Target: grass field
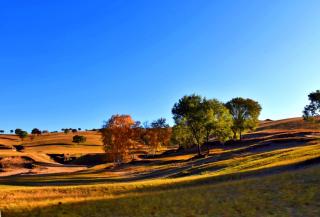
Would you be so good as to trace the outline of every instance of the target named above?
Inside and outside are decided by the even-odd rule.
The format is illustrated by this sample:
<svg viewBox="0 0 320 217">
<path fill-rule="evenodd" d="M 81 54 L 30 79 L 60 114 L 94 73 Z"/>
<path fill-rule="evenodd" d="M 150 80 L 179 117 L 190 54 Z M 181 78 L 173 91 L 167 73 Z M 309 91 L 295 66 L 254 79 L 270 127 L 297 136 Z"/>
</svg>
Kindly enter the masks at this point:
<svg viewBox="0 0 320 217">
<path fill-rule="evenodd" d="M 319 193 L 320 167 L 315 168 L 263 177 L 215 183 L 213 179 L 201 176 L 193 179 L 148 181 L 130 184 L 102 185 L 79 187 L 56 187 L 32 188 L 21 191 L 10 189 L 4 190 L 9 194 L 16 195 L 15 198 L 6 198 L 14 206 L 7 206 L 4 210 L 5 216 L 112 216 L 235 216 L 320 216 L 320 210 Z M 27 198 L 32 201 L 41 201 L 39 202 L 26 202 Z"/>
<path fill-rule="evenodd" d="M 67 153 L 72 154 L 101 154 L 102 149 L 98 134 L 93 132 L 84 132 L 92 136 L 87 143 L 78 146 L 71 143 L 71 135 L 59 134 L 44 137 L 25 142 L 26 149 L 22 152 L 16 152 L 8 150 L 0 150 L 0 157 L 19 155 L 26 155 L 36 160 L 36 165 L 47 164 L 52 167 L 62 168 L 51 173 L 35 171 L 45 168 L 39 167 L 20 174 L 0 177 L 0 209 L 5 216 L 122 216 L 239 216 L 320 216 L 320 147 L 319 132 L 317 128 L 302 127 L 300 119 L 287 119 L 289 120 L 263 123 L 257 132 L 246 135 L 244 141 L 238 143 L 222 145 L 213 144 L 209 146 L 210 152 L 209 157 L 198 159 L 193 158 L 195 151 L 172 152 L 115 167 L 111 164 L 100 164 L 95 166 L 77 165 L 62 165 L 55 162 L 47 154 Z M 0 137 L 0 143 L 4 144 L 5 139 L 9 140 L 15 136 Z M 14 145 L 7 142 L 7 146 Z M 79 170 L 70 170 L 81 167 Z"/>
</svg>

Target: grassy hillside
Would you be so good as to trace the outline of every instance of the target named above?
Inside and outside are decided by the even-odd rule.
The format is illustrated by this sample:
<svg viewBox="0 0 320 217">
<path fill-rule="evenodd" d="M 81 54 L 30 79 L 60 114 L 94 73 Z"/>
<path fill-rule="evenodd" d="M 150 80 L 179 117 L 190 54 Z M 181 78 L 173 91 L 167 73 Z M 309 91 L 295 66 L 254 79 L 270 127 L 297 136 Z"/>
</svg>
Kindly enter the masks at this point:
<svg viewBox="0 0 320 217">
<path fill-rule="evenodd" d="M 196 180 L 176 182 L 169 180 L 144 182 L 127 185 L 103 185 L 67 188 L 34 188 L 22 190 L 17 193 L 10 189 L 2 190 L 2 192 L 6 191 L 8 195 L 19 195 L 19 203 L 21 207 L 14 206 L 3 208 L 5 216 L 90 216 L 94 217 L 111 216 L 283 216 L 320 216 L 319 192 L 320 168 L 318 167 L 278 174 L 271 176 L 224 182 L 215 184 L 212 179 L 200 177 Z M 32 191 L 32 198 L 43 202 L 26 202 L 30 196 Z M 18 203 L 10 196 L 6 199 L 12 204 Z M 66 198 L 59 198 L 59 194 L 66 195 Z M 48 198 L 54 199 L 49 204 Z"/>
<path fill-rule="evenodd" d="M 252 178 L 231 177 L 223 182 L 218 182 L 214 177 L 205 175 L 174 180 L 170 179 L 155 180 L 125 184 L 104 184 L 85 186 L 23 188 L 19 187 L 4 187 L 1 191 L 2 199 L 1 208 L 6 216 L 123 216 L 316 216 L 320 215 L 319 189 L 320 175 L 320 166 L 277 174 Z"/>
<path fill-rule="evenodd" d="M 57 134 L 53 135 L 45 135 L 29 141 L 24 141 L 26 149 L 22 152 L 14 152 L 10 150 L 0 150 L 0 156 L 8 155 L 27 155 L 38 161 L 35 168 L 25 171 L 23 175 L 0 176 L 0 208 L 5 216 L 123 216 L 259 216 L 320 216 L 320 193 L 319 189 L 320 177 L 320 132 L 315 128 L 303 127 L 300 118 L 263 123 L 258 130 L 245 136 L 242 142 L 229 142 L 223 145 L 213 142 L 206 147 L 209 151 L 208 157 L 199 159 L 194 157 L 196 150 L 168 150 L 167 152 L 116 167 L 111 164 L 103 164 L 92 166 L 60 165 L 47 155 L 51 153 L 98 154 L 102 151 L 101 144 L 97 133 L 85 133 L 91 137 L 88 142 L 79 146 L 71 143 L 72 135 Z"/>
<path fill-rule="evenodd" d="M 304 121 L 303 118 L 290 118 L 288 119 L 278 120 L 274 121 L 270 120 L 271 121 L 262 121 L 260 124 L 260 125 L 257 130 L 259 131 L 266 130 L 320 130 L 320 123 L 316 123 L 308 122 Z"/>
<path fill-rule="evenodd" d="M 69 134 L 61 133 L 53 133 L 43 134 L 38 136 L 34 136 L 30 135 L 26 138 L 22 140 L 16 135 L 0 135 L 0 144 L 4 145 L 8 147 L 12 147 L 14 145 L 19 145 L 23 144 L 27 148 L 31 148 L 35 151 L 40 151 L 51 152 L 58 153 L 56 152 L 65 153 L 66 146 L 75 145 L 72 141 L 74 135 L 84 135 L 87 139 L 86 143 L 78 145 L 77 148 L 81 152 L 80 148 L 85 148 L 84 153 L 97 152 L 95 151 L 101 152 L 101 148 L 102 144 L 101 139 L 101 135 L 99 132 L 95 132 L 87 132 L 67 133 Z"/>
</svg>

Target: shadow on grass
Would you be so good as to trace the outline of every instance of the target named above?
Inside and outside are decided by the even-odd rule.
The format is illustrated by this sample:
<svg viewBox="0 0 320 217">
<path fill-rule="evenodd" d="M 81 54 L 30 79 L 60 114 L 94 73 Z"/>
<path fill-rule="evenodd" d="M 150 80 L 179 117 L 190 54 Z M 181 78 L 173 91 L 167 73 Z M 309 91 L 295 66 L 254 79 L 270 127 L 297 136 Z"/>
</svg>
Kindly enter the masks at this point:
<svg viewBox="0 0 320 217">
<path fill-rule="evenodd" d="M 157 175 L 151 174 L 147 174 L 134 177 L 122 178 L 102 178 L 88 177 L 84 178 L 74 177 L 67 178 L 62 176 L 52 175 L 40 175 L 33 177 L 12 176 L 0 178 L 0 184 L 4 185 L 19 186 L 57 186 L 80 185 L 105 184 L 116 183 L 124 183 L 138 181 L 143 181 L 155 179 L 164 178 L 161 173 L 162 172 L 167 174 L 168 172 L 166 168 L 161 171 L 157 171 Z M 310 159 L 288 165 L 274 167 L 244 172 L 215 176 L 204 177 L 200 177 L 195 180 L 184 180 L 180 182 L 177 186 L 185 187 L 202 185 L 212 183 L 216 183 L 228 181 L 233 180 L 239 180 L 245 178 L 265 176 L 278 173 L 306 168 L 307 167 L 315 166 L 320 164 L 320 157 Z M 181 170 L 175 170 L 176 174 L 184 170 L 181 167 Z"/>
<path fill-rule="evenodd" d="M 284 173 L 285 177 L 281 182 L 276 182 L 279 177 L 272 177 L 265 182 L 260 179 L 249 179 L 244 182 L 239 183 L 230 181 L 231 180 L 237 181 L 240 178 L 249 178 L 243 174 L 231 178 L 229 175 L 229 183 L 217 186 L 212 184 L 216 183 L 217 179 L 212 177 L 178 183 L 156 186 L 142 186 L 144 188 L 118 192 L 114 198 L 95 199 L 79 202 L 62 203 L 57 201 L 55 205 L 50 205 L 45 207 L 22 210 L 10 210 L 4 213 L 6 217 L 19 216 L 25 216 L 32 217 L 39 216 L 44 216 L 48 217 L 53 216 L 88 216 L 92 217 L 113 216 L 203 216 L 268 216 L 272 213 L 276 216 L 291 216 L 289 207 L 294 209 L 296 216 L 318 216 L 320 210 L 315 209 L 320 205 L 315 198 L 311 198 L 306 197 L 308 203 L 304 204 L 303 197 L 299 192 L 303 192 L 307 195 L 314 190 L 320 180 L 316 173 L 313 177 L 308 175 L 313 174 L 313 170 L 304 170 L 303 173 L 295 173 L 293 177 L 288 173 Z M 320 158 L 316 158 L 295 165 L 296 169 L 302 168 L 319 163 Z M 300 200 L 306 208 L 304 211 L 303 206 L 297 206 L 293 207 L 289 204 L 299 203 Z M 297 188 L 286 188 L 288 183 Z M 288 189 L 291 197 L 286 197 L 288 193 Z M 203 188 L 200 186 L 205 184 L 208 185 Z M 279 191 L 272 191 L 275 187 Z M 299 200 L 295 199 L 299 196 Z"/>
</svg>

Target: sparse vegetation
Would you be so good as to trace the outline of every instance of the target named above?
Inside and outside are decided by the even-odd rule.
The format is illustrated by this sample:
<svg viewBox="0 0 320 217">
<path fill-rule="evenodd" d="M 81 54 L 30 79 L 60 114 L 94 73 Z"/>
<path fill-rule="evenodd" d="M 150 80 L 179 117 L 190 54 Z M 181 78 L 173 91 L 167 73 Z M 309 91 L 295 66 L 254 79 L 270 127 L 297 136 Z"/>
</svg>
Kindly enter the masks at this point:
<svg viewBox="0 0 320 217">
<path fill-rule="evenodd" d="M 79 135 L 75 135 L 73 138 L 73 143 L 77 143 L 78 144 L 87 142 L 86 141 L 86 137 L 84 136 Z"/>
</svg>

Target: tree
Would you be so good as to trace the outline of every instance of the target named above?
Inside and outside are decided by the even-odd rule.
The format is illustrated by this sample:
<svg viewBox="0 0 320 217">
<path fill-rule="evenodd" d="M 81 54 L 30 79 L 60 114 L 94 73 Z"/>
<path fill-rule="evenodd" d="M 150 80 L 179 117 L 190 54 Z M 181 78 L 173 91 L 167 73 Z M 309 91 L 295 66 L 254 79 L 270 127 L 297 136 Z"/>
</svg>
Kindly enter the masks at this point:
<svg viewBox="0 0 320 217">
<path fill-rule="evenodd" d="M 210 138 L 213 137 L 221 142 L 224 142 L 231 138 L 232 133 L 231 128 L 233 124 L 232 117 L 229 112 L 228 110 L 222 103 L 215 99 L 210 99 L 212 100 L 204 100 L 204 105 L 207 112 L 206 113 L 206 118 L 207 120 L 205 124 L 206 142 L 209 142 Z"/>
<path fill-rule="evenodd" d="M 67 134 L 70 132 L 70 129 L 63 129 L 64 133 Z"/>
<path fill-rule="evenodd" d="M 166 123 L 166 119 L 164 118 L 160 118 L 156 120 L 151 123 L 151 127 L 154 128 L 168 128 L 169 126 L 170 125 Z"/>
<path fill-rule="evenodd" d="M 25 131 L 19 131 L 17 135 L 23 140 L 24 138 L 28 137 L 28 133 Z"/>
<path fill-rule="evenodd" d="M 171 143 L 179 146 L 179 148 L 183 147 L 184 148 L 188 148 L 192 146 L 195 142 L 193 138 L 193 136 L 189 128 L 184 124 L 176 124 L 172 129 Z"/>
<path fill-rule="evenodd" d="M 13 132 L 14 134 L 14 130 L 10 130 L 11 135 Z"/>
<path fill-rule="evenodd" d="M 4 130 L 0 130 L 1 135 L 2 134 L 6 132 Z"/>
<path fill-rule="evenodd" d="M 31 132 L 31 134 L 36 135 L 40 135 L 42 133 L 41 130 L 37 129 L 39 128 L 34 128 Z"/>
<path fill-rule="evenodd" d="M 77 143 L 78 144 L 87 142 L 86 141 L 86 137 L 84 136 L 79 135 L 75 135 L 73 138 L 73 143 Z"/>
<path fill-rule="evenodd" d="M 308 96 L 310 103 L 309 105 L 305 106 L 303 113 L 303 116 L 304 120 L 313 121 L 320 117 L 320 90 L 317 90 L 317 91 L 310 93 Z"/>
<path fill-rule="evenodd" d="M 77 133 L 78 132 L 77 129 L 72 129 L 72 133 Z"/>
<path fill-rule="evenodd" d="M 20 136 L 18 137 L 22 139 L 22 140 L 28 136 L 28 133 L 27 132 L 22 130 L 23 129 L 18 128 L 15 130 L 15 134 L 18 136 Z"/>
<path fill-rule="evenodd" d="M 78 131 L 81 131 L 83 129 L 79 128 L 78 127 Z"/>
<path fill-rule="evenodd" d="M 159 118 L 159 119 L 152 122 L 151 124 L 151 128 L 147 128 L 144 136 L 144 140 L 146 144 L 150 146 L 154 154 L 160 147 L 169 145 L 172 131 L 170 127 L 166 122 L 166 119 L 164 118 Z"/>
<path fill-rule="evenodd" d="M 259 122 L 259 116 L 262 109 L 259 103 L 258 102 L 251 99 L 246 99 L 239 97 L 233 99 L 226 103 L 226 106 L 229 110 L 231 114 L 233 119 L 233 123 L 232 130 L 234 134 L 234 138 L 237 138 L 238 132 L 239 134 L 240 141 L 242 138 L 242 133 L 247 130 L 252 130 L 256 128 Z"/>
<path fill-rule="evenodd" d="M 201 96 L 193 94 L 189 96 L 185 96 L 179 100 L 179 102 L 175 104 L 172 110 L 173 117 L 176 124 L 179 125 L 185 125 L 188 129 L 189 127 L 191 134 L 192 132 L 193 137 L 198 149 L 198 155 L 201 155 L 201 145 L 203 144 L 204 140 L 204 125 L 206 121 L 206 117 L 205 112 L 203 105 L 203 100 Z"/>
<path fill-rule="evenodd" d="M 173 117 L 176 125 L 183 129 L 186 128 L 190 132 L 197 147 L 198 151 L 198 155 L 201 155 L 201 146 L 204 142 L 208 141 L 210 136 L 213 136 L 220 141 L 226 141 L 229 137 L 230 128 L 232 123 L 230 121 L 231 118 L 229 113 L 222 103 L 216 100 L 207 100 L 198 95 L 193 94 L 189 96 L 185 96 L 179 100 L 179 102 L 175 104 L 172 110 Z M 223 133 L 225 129 L 226 133 Z"/>
<path fill-rule="evenodd" d="M 18 128 L 15 130 L 15 134 L 18 135 L 22 132 L 22 129 Z"/>
<path fill-rule="evenodd" d="M 119 164 L 126 160 L 129 154 L 129 148 L 133 145 L 134 141 L 134 136 L 135 136 L 134 132 L 133 127 L 135 123 L 133 119 L 132 119 L 130 115 L 113 115 L 105 124 L 101 130 L 104 149 L 109 156 L 112 161 Z"/>
</svg>

